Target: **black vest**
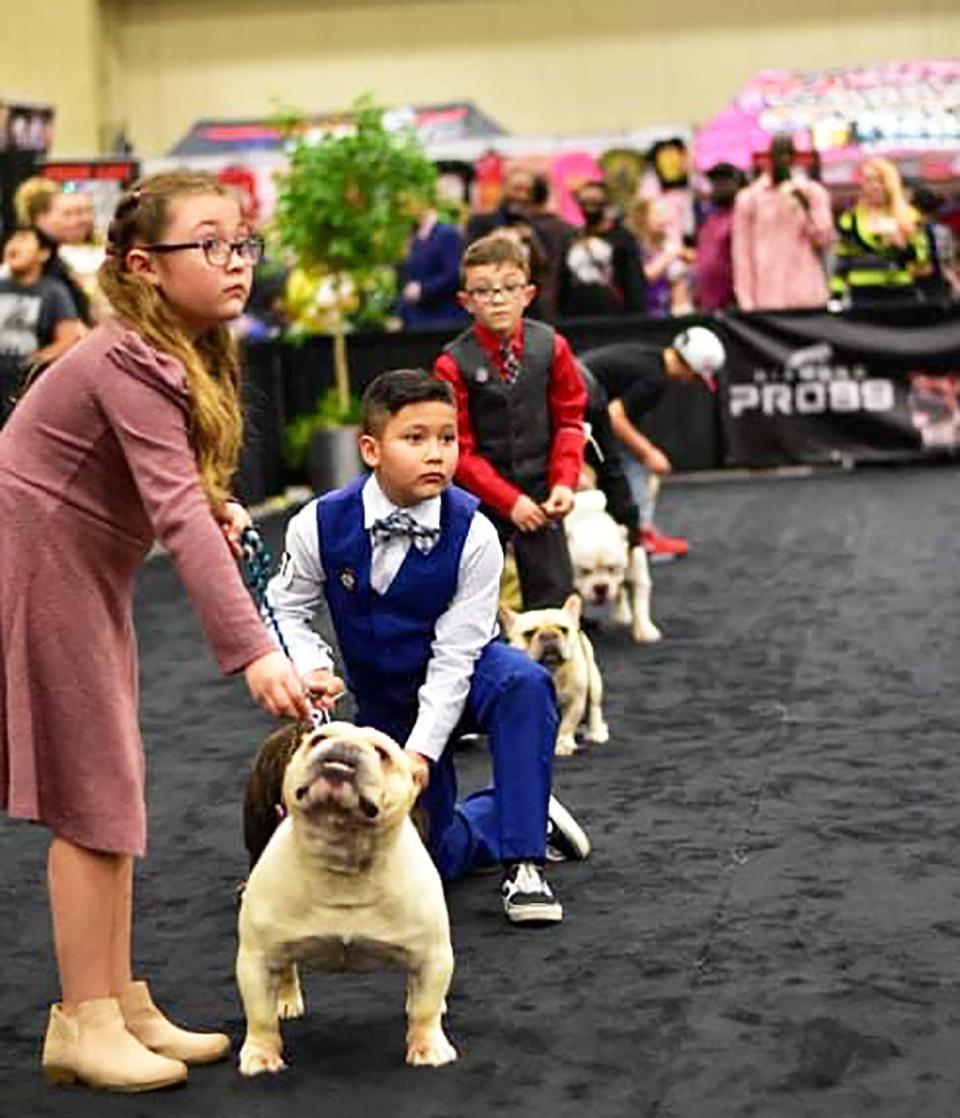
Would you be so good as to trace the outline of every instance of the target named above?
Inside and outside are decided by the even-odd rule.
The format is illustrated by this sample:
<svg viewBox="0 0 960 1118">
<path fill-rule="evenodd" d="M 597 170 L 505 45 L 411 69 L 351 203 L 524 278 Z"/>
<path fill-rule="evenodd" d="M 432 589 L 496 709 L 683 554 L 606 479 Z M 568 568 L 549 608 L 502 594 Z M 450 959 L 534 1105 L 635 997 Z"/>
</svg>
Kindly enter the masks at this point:
<svg viewBox="0 0 960 1118">
<path fill-rule="evenodd" d="M 498 367 L 481 347 L 471 327 L 444 348 L 456 362 L 467 390 L 470 425 L 475 436 L 477 452 L 494 466 L 501 475 L 537 501 L 543 501 L 549 495 L 548 472 L 552 435 L 548 390 L 554 359 L 555 332 L 553 328 L 533 320 L 523 320 L 523 372 L 512 385 L 502 379 Z"/>
</svg>

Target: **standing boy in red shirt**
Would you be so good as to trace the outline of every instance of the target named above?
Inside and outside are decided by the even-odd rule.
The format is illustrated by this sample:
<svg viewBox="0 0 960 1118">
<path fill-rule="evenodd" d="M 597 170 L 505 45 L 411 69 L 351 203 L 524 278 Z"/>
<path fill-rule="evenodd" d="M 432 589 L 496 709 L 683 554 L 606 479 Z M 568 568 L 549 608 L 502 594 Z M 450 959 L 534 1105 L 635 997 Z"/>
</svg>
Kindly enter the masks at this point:
<svg viewBox="0 0 960 1118">
<path fill-rule="evenodd" d="M 574 490 L 583 460 L 586 391 L 568 342 L 550 326 L 522 317 L 536 290 L 530 283 L 527 253 L 515 240 L 494 233 L 470 244 L 462 259 L 460 303 L 475 318 L 472 326 L 447 346 L 436 362 L 435 375 L 453 384 L 457 405 L 460 458 L 455 481 L 480 498 L 485 513 L 493 520 L 504 543 L 512 538 L 525 610 L 561 606 L 573 589 L 573 575 L 562 520 L 573 507 Z"/>
</svg>

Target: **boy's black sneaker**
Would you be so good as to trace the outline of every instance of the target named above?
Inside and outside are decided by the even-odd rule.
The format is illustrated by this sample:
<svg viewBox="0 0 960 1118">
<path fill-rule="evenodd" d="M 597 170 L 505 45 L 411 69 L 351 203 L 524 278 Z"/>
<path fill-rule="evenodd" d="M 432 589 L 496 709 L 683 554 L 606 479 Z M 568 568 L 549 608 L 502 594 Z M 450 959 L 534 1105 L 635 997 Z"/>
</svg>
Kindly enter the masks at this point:
<svg viewBox="0 0 960 1118">
<path fill-rule="evenodd" d="M 557 923 L 562 920 L 562 905 L 557 901 L 540 868 L 533 862 L 519 862 L 508 866 L 501 885 L 501 894 L 504 911 L 509 922 L 517 924 L 540 924 Z"/>
<path fill-rule="evenodd" d="M 547 848 L 547 858 L 548 862 L 580 861 L 584 860 L 590 855 L 591 845 L 585 832 L 572 816 L 555 797 L 550 796 L 548 807 Z"/>
</svg>

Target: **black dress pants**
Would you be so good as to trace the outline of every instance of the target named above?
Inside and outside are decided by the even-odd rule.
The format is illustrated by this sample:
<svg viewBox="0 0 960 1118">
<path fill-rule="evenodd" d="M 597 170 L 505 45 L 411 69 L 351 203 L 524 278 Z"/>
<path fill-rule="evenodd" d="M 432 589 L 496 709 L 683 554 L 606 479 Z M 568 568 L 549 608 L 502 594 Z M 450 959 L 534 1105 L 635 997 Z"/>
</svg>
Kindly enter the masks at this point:
<svg viewBox="0 0 960 1118">
<path fill-rule="evenodd" d="M 561 607 L 574 590 L 574 575 L 562 521 L 551 521 L 543 528 L 533 532 L 521 532 L 510 522 L 483 508 L 484 513 L 495 523 L 502 545 L 513 544 L 524 610 Z"/>
</svg>

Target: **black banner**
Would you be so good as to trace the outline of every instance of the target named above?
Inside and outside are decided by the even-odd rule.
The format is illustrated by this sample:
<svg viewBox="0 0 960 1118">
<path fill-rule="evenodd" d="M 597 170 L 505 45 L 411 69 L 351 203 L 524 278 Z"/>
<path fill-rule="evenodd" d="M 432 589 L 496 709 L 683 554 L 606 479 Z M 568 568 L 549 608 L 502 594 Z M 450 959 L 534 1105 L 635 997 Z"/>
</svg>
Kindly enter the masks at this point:
<svg viewBox="0 0 960 1118">
<path fill-rule="evenodd" d="M 929 305 L 836 314 L 816 312 L 762 313 L 726 316 L 719 320 L 728 354 L 721 390 L 721 423 L 725 465 L 759 466 L 851 460 L 865 462 L 957 453 L 960 448 L 960 308 Z"/>
</svg>

